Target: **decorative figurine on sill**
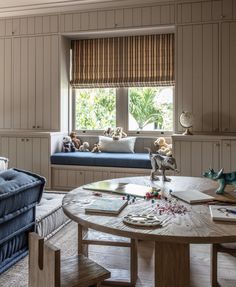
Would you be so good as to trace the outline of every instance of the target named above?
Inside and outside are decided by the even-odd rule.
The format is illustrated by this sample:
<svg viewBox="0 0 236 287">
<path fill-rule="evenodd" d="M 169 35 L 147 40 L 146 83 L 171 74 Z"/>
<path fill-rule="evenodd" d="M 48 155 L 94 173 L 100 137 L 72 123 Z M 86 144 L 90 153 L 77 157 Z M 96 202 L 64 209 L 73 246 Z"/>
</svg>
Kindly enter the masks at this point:
<svg viewBox="0 0 236 287">
<path fill-rule="evenodd" d="M 156 146 L 157 152 L 158 153 L 165 156 L 172 156 L 172 146 L 171 144 L 167 144 L 165 138 L 163 137 L 159 137 L 154 143 L 155 148 Z"/>
<path fill-rule="evenodd" d="M 85 142 L 80 146 L 79 151 L 82 152 L 89 152 L 89 143 L 87 142 Z"/>
<path fill-rule="evenodd" d="M 70 137 L 71 136 L 67 136 L 63 137 L 63 146 L 62 148 L 63 152 L 75 152 L 76 150 L 75 146 Z"/>
<path fill-rule="evenodd" d="M 116 127 L 116 129 L 112 132 L 111 136 L 112 134 L 112 139 L 114 140 L 118 140 L 124 137 L 127 137 L 127 134 L 124 132 L 122 127 Z"/>
<path fill-rule="evenodd" d="M 111 127 L 108 127 L 105 131 L 104 129 L 103 135 L 108 137 L 112 137 L 112 135 L 113 131 Z"/>
<path fill-rule="evenodd" d="M 167 182 L 171 181 L 171 179 L 166 177 L 165 173 L 167 169 L 168 170 L 172 170 L 176 172 L 178 172 L 175 158 L 161 155 L 161 154 L 156 153 L 156 154 L 151 153 L 151 152 L 150 148 L 146 148 L 149 152 L 149 157 L 151 161 L 152 170 L 151 171 L 150 179 L 153 180 L 159 180 L 159 178 L 154 175 L 158 172 L 156 171 L 161 171 L 162 173 L 163 181 L 167 181 Z"/>
<path fill-rule="evenodd" d="M 93 149 L 90 151 L 93 153 L 100 153 L 101 152 L 100 147 L 100 145 L 98 144 L 94 144 Z"/>
<path fill-rule="evenodd" d="M 219 186 L 215 192 L 218 194 L 223 194 L 226 185 L 233 185 L 236 189 L 236 172 L 224 173 L 223 174 L 224 169 L 223 168 L 219 171 L 218 172 L 213 169 L 209 168 L 209 171 L 204 172 L 203 175 L 204 177 L 217 181 L 219 184 Z"/>
<path fill-rule="evenodd" d="M 77 136 L 76 132 L 71 132 L 70 135 L 72 142 L 73 142 L 76 149 L 79 150 L 80 146 L 81 146 L 81 142 L 79 138 Z"/>
</svg>

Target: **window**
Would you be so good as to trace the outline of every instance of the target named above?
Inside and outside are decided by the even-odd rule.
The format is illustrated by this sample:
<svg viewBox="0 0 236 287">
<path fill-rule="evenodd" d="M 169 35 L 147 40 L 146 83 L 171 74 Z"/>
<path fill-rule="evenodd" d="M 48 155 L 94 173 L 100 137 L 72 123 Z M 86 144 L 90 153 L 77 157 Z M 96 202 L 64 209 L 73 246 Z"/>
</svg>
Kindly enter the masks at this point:
<svg viewBox="0 0 236 287">
<path fill-rule="evenodd" d="M 73 92 L 73 116 L 73 129 L 83 131 L 97 131 L 98 133 L 108 127 L 122 126 L 128 133 L 150 133 L 155 131 L 166 132 L 173 130 L 173 86 L 168 86 L 166 87 L 141 87 L 119 88 L 103 88 L 81 89 L 74 89 Z"/>
</svg>

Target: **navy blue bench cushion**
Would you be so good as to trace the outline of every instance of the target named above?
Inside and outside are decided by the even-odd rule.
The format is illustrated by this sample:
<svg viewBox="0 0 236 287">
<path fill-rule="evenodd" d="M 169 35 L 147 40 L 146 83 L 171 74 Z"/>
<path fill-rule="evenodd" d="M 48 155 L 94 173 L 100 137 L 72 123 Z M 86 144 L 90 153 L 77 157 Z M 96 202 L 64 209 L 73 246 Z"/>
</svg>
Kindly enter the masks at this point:
<svg viewBox="0 0 236 287">
<path fill-rule="evenodd" d="M 42 196 L 43 190 L 45 183 L 45 179 L 40 176 L 26 171 L 15 169 L 10 169 L 0 172 L 0 223 L 7 221 L 16 216 L 20 213 L 25 211 L 35 205 L 39 202 Z"/>
<path fill-rule="evenodd" d="M 151 165 L 148 153 L 106 153 L 100 152 L 102 153 L 80 152 L 74 152 L 72 153 L 56 153 L 51 156 L 51 164 L 62 165 L 69 165 L 92 166 L 115 167 L 135 168 L 151 169 Z"/>
</svg>

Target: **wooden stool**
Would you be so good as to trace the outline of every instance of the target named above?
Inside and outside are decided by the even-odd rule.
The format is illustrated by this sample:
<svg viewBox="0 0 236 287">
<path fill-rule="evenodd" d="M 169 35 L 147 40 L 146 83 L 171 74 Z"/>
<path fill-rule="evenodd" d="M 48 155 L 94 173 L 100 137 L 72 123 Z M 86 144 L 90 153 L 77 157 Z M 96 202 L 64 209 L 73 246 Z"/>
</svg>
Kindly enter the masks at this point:
<svg viewBox="0 0 236 287">
<path fill-rule="evenodd" d="M 74 256 L 67 259 L 60 260 L 60 250 L 49 243 L 44 243 L 44 239 L 40 237 L 35 233 L 29 233 L 29 287 L 79 287 L 100 286 L 101 282 L 110 277 L 110 272 L 104 268 L 82 255 Z"/>
<path fill-rule="evenodd" d="M 217 279 L 217 256 L 218 252 L 225 253 L 229 254 L 235 257 L 236 257 L 236 244 L 214 244 L 212 245 L 211 254 L 211 281 L 212 287 L 219 287 L 219 285 Z"/>
<path fill-rule="evenodd" d="M 116 274 L 115 278 L 112 277 L 113 272 L 111 272 L 111 279 L 107 280 L 103 283 L 104 285 L 119 286 L 135 286 L 137 280 L 138 274 L 137 245 L 137 240 L 122 237 L 108 234 L 90 229 L 88 230 L 84 228 L 78 224 L 78 252 L 84 255 L 84 256 L 88 256 L 88 245 L 97 245 L 110 246 L 123 247 L 130 248 L 130 273 L 128 272 L 122 274 L 123 280 L 121 281 L 119 280 L 122 272 L 118 269 L 114 270 Z"/>
</svg>

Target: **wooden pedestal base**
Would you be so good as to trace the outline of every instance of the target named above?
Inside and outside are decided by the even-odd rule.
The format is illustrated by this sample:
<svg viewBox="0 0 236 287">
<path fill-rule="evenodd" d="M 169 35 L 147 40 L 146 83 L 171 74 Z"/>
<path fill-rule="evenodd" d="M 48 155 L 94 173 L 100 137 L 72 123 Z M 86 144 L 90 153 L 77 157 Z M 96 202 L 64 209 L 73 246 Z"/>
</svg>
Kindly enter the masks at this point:
<svg viewBox="0 0 236 287">
<path fill-rule="evenodd" d="M 189 244 L 181 244 L 169 243 L 155 242 L 155 287 L 168 287 L 172 286 L 179 287 L 190 287 L 190 265 Z"/>
</svg>

